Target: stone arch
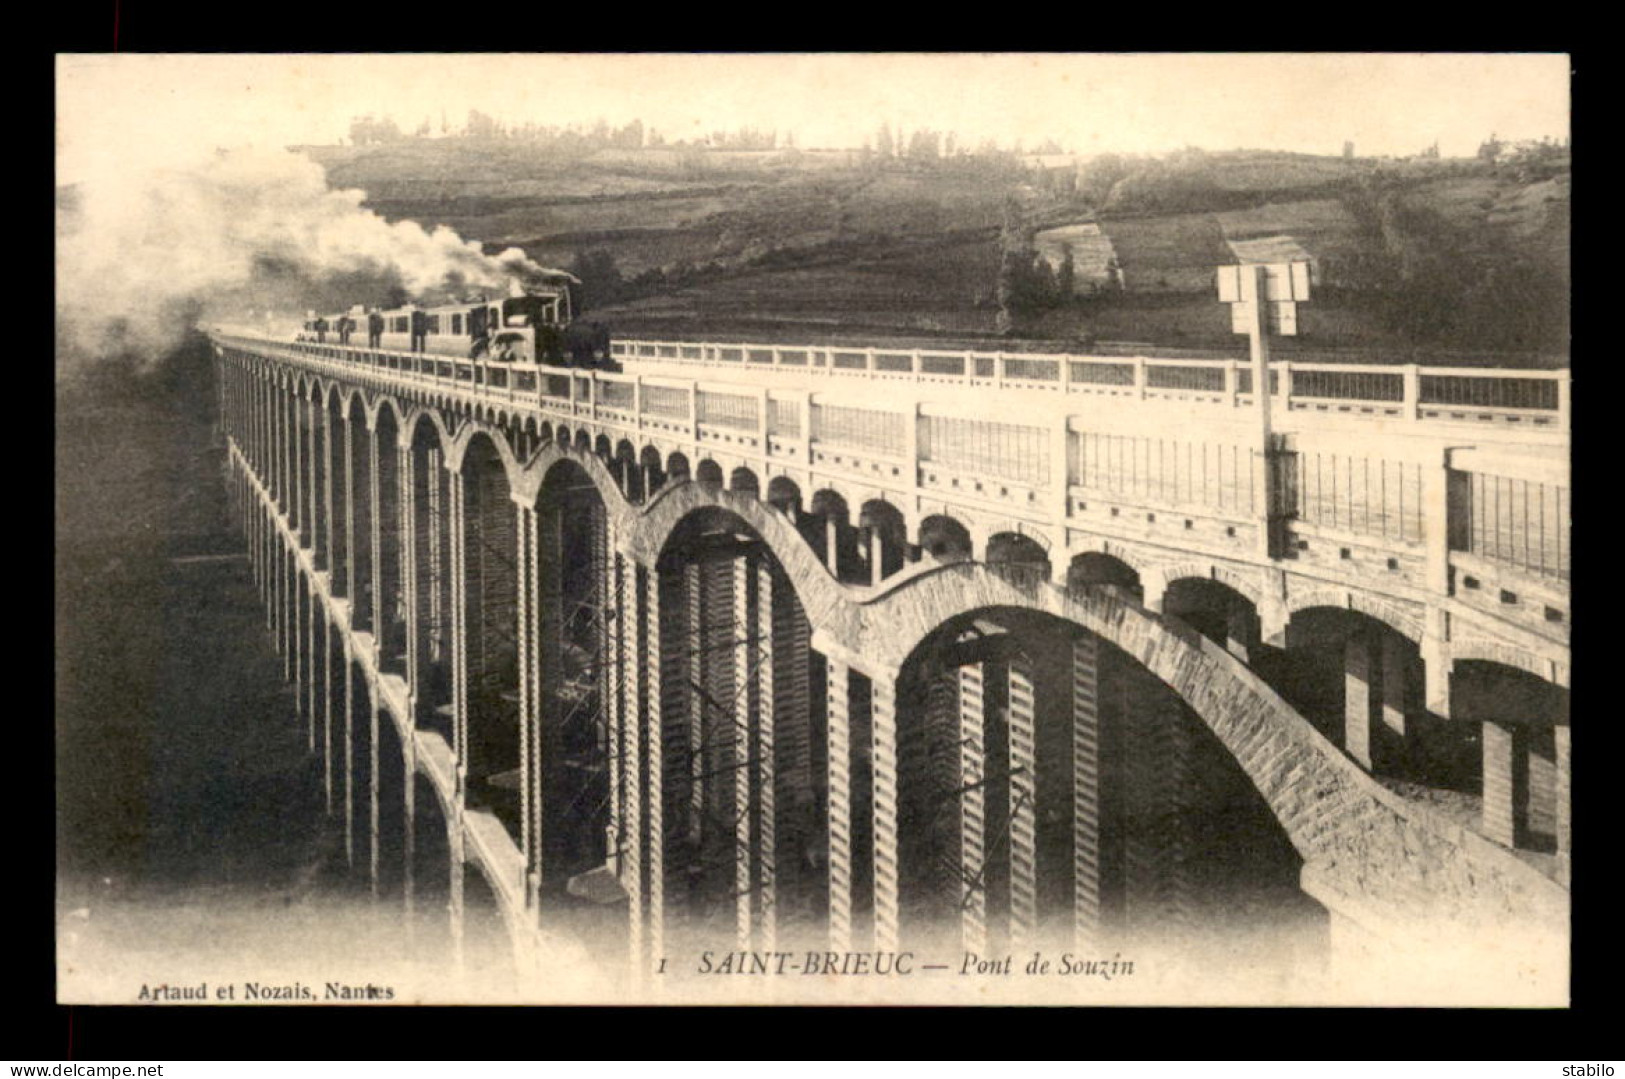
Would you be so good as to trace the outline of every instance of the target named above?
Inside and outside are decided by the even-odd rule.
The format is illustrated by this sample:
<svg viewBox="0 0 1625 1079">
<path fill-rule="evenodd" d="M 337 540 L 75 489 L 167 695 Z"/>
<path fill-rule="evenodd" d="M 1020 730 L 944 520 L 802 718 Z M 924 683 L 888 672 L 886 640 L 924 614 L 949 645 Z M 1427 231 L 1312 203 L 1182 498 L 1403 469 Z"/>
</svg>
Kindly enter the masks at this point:
<svg viewBox="0 0 1625 1079">
<path fill-rule="evenodd" d="M 632 502 L 642 502 L 646 496 L 643 474 L 636 451 L 629 440 L 622 439 L 615 443 L 612 457 L 609 462 L 626 498 Z"/>
<path fill-rule="evenodd" d="M 826 487 L 814 492 L 809 512 L 801 521 L 801 535 L 822 561 L 830 574 L 840 580 L 867 580 L 863 556 L 859 549 L 857 525 L 852 519 L 846 498 L 836 490 Z"/>
<path fill-rule="evenodd" d="M 1086 588 L 1093 585 L 1107 585 L 1122 589 L 1138 602 L 1144 602 L 1144 589 L 1141 582 L 1141 576 L 1132 565 L 1113 554 L 1102 551 L 1085 551 L 1073 556 L 1068 568 L 1067 585 L 1068 590 Z"/>
<path fill-rule="evenodd" d="M 1418 644 L 1423 640 L 1423 628 L 1419 617 L 1412 615 L 1377 597 L 1368 595 L 1359 590 L 1322 587 L 1303 590 L 1289 589 L 1286 604 L 1286 611 L 1289 618 L 1312 608 L 1336 608 L 1358 612 L 1386 625 L 1396 632 Z"/>
<path fill-rule="evenodd" d="M 567 880 L 605 863 L 609 813 L 608 746 L 600 735 L 611 727 L 613 689 L 608 671 L 617 625 L 607 608 L 617 601 L 611 524 L 624 505 L 605 490 L 593 469 L 608 479 L 606 466 L 594 456 L 580 459 L 559 456 L 546 465 L 535 494 L 537 597 L 529 636 L 538 659 L 540 701 L 534 713 L 541 759 L 536 781 L 543 847 L 535 853 L 549 897 L 561 898 Z"/>
<path fill-rule="evenodd" d="M 651 442 L 646 442 L 636 448 L 636 455 L 639 465 L 645 467 L 652 467 L 663 474 L 665 469 L 665 458 L 659 445 Z"/>
<path fill-rule="evenodd" d="M 1076 560 L 1077 555 L 1088 554 L 1104 555 L 1132 571 L 1143 585 L 1144 579 L 1154 571 L 1158 562 L 1150 552 L 1136 544 L 1123 542 L 1113 538 L 1090 533 L 1070 533 L 1067 548 Z"/>
<path fill-rule="evenodd" d="M 363 393 L 362 397 L 364 402 L 366 423 L 369 430 L 376 429 L 378 415 L 390 395 L 382 393 L 371 394 Z"/>
<path fill-rule="evenodd" d="M 500 461 L 511 490 L 517 490 L 521 467 L 507 439 L 502 436 L 500 431 L 496 431 L 477 423 L 469 423 L 458 431 L 447 452 L 448 465 L 455 471 L 461 471 L 471 443 L 478 438 L 489 442 Z"/>
<path fill-rule="evenodd" d="M 970 559 L 973 555 L 973 542 L 969 530 L 957 518 L 944 514 L 936 514 L 925 517 L 921 522 L 919 532 L 919 548 L 941 561 L 958 561 Z"/>
<path fill-rule="evenodd" d="M 1322 603 L 1293 610 L 1279 639 L 1280 650 L 1265 649 L 1252 657 L 1259 674 L 1331 742 L 1340 746 L 1364 768 L 1443 789 L 1461 786 L 1461 731 L 1428 723 L 1420 702 L 1430 678 L 1437 679 L 1440 672 L 1431 670 L 1433 660 L 1393 625 L 1355 606 Z"/>
<path fill-rule="evenodd" d="M 607 434 L 599 433 L 593 441 L 593 452 L 602 460 L 607 462 L 614 459 L 614 451 L 613 444 Z"/>
<path fill-rule="evenodd" d="M 720 489 L 723 483 L 723 475 L 721 467 L 716 461 L 707 458 L 700 461 L 694 476 L 695 482 L 715 488 Z"/>
<path fill-rule="evenodd" d="M 1257 606 L 1249 596 L 1235 589 L 1227 582 L 1211 576 L 1183 575 L 1167 581 L 1157 596 L 1157 608 L 1169 617 L 1178 618 L 1243 661 L 1251 661 L 1260 644 L 1260 624 Z"/>
<path fill-rule="evenodd" d="M 335 388 L 342 403 L 342 407 L 347 415 L 358 410 L 364 421 L 370 424 L 372 404 L 368 395 L 362 387 L 350 384 L 337 384 Z"/>
<path fill-rule="evenodd" d="M 569 462 L 581 469 L 595 488 L 614 521 L 619 522 L 633 510 L 614 476 L 604 462 L 592 453 L 576 450 L 557 443 L 541 448 L 517 478 L 514 488 L 515 497 L 521 501 L 533 504 L 542 485 L 546 482 L 549 475 L 561 462 Z"/>
<path fill-rule="evenodd" d="M 574 448 L 577 453 L 583 455 L 590 455 L 593 451 L 593 440 L 589 431 L 584 428 L 577 428 L 574 435 Z"/>
<path fill-rule="evenodd" d="M 345 399 L 351 388 L 336 380 L 325 381 L 323 388 L 323 406 L 335 409 L 341 408 L 347 413 L 348 405 L 337 404 Z"/>
<path fill-rule="evenodd" d="M 1157 616 L 1117 595 L 1101 592 L 1068 594 L 1057 588 L 1020 589 L 977 563 L 958 563 L 915 576 L 897 588 L 856 604 L 841 594 L 813 617 L 873 670 L 898 670 L 920 640 L 950 618 L 981 607 L 1008 606 L 1050 611 L 1095 633 L 1130 655 L 1176 692 L 1237 759 L 1317 878 L 1317 896 L 1342 891 L 1387 904 L 1397 917 L 1426 923 L 1455 918 L 1502 925 L 1507 917 L 1528 917 L 1543 925 L 1566 925 L 1567 892 L 1538 872 L 1478 837 L 1443 822 L 1382 787 L 1334 747 L 1263 680 L 1211 642 L 1170 632 Z M 1416 866 L 1391 881 L 1367 881 L 1362 865 Z M 1316 809 L 1329 799 L 1351 808 L 1328 819 Z M 810 588 L 809 613 L 822 601 Z"/>
<path fill-rule="evenodd" d="M 670 536 L 684 517 L 704 508 L 723 510 L 744 522 L 759 537 L 788 576 L 789 583 L 814 626 L 843 597 L 844 589 L 830 576 L 813 551 L 808 548 L 793 525 L 758 499 L 696 482 L 668 488 L 641 513 L 627 535 L 626 545 L 632 557 L 645 566 L 654 564 L 667 546 Z"/>
<path fill-rule="evenodd" d="M 811 514 L 822 517 L 833 517 L 840 523 L 844 524 L 848 522 L 849 512 L 847 501 L 840 493 L 831 488 L 825 487 L 815 492 L 809 510 Z"/>
<path fill-rule="evenodd" d="M 755 498 L 760 496 L 760 485 L 756 475 L 752 470 L 743 466 L 733 468 L 729 475 L 729 491 Z"/>
<path fill-rule="evenodd" d="M 461 484 L 463 513 L 462 574 L 459 598 L 463 604 L 463 668 L 466 672 L 463 760 L 468 801 L 496 814 L 517 846 L 522 839 L 522 810 L 517 793 L 521 748 L 518 706 L 521 652 L 517 635 L 518 591 L 514 567 L 518 564 L 520 544 L 513 495 L 515 470 L 505 438 L 482 427 L 473 427 L 454 462 L 455 482 Z"/>
<path fill-rule="evenodd" d="M 1564 689 L 1568 688 L 1567 666 L 1554 663 L 1528 650 L 1506 643 L 1478 637 L 1468 636 L 1452 640 L 1449 645 L 1449 657 L 1452 663 L 1472 661 L 1490 663 L 1520 671 Z"/>
<path fill-rule="evenodd" d="M 684 887 L 659 891 L 664 910 L 688 921 L 738 915 L 752 921 L 813 910 L 827 897 L 830 872 L 819 855 L 829 849 L 825 769 L 764 768 L 762 753 L 741 753 L 740 739 L 771 740 L 769 753 L 781 755 L 822 739 L 822 699 L 812 694 L 774 694 L 766 699 L 750 688 L 824 682 L 824 668 L 809 646 L 813 624 L 795 585 L 796 570 L 775 557 L 776 542 L 791 532 L 787 521 L 753 495 L 691 483 L 672 489 L 646 513 L 640 586 L 658 609 L 662 630 L 658 644 L 663 666 L 677 676 L 661 682 L 662 703 L 679 707 L 685 737 L 660 739 L 658 763 L 667 804 L 679 809 L 664 816 L 664 841 L 680 850 L 724 850 L 727 857 L 697 860 Z M 775 870 L 762 881 L 763 906 L 744 911 L 736 902 L 736 865 L 756 865 L 769 856 Z M 741 795 L 740 779 L 771 796 Z M 749 631 L 757 643 L 743 649 L 736 638 Z M 806 552 L 794 541 L 787 544 L 792 558 Z"/>
<path fill-rule="evenodd" d="M 1261 605 L 1263 594 L 1256 581 L 1230 567 L 1209 561 L 1188 560 L 1153 566 L 1144 576 L 1147 601 L 1155 604 L 1168 586 L 1179 580 L 1209 580 L 1218 582 L 1239 594 L 1255 607 Z"/>
<path fill-rule="evenodd" d="M 965 522 L 978 551 L 983 552 L 980 561 L 986 562 L 986 553 L 997 536 L 1018 536 L 1042 549 L 1047 555 L 1054 545 L 1050 536 L 1035 525 L 1005 517 L 967 512 Z"/>
<path fill-rule="evenodd" d="M 443 454 L 448 453 L 454 440 L 453 432 L 447 428 L 440 410 L 432 407 L 415 407 L 407 410 L 401 418 L 400 427 L 404 444 L 410 444 L 417 436 L 417 431 L 420 424 L 427 424 L 432 430 L 438 446 Z"/>
<path fill-rule="evenodd" d="M 386 411 L 391 414 L 394 430 L 398 432 L 404 428 L 406 416 L 410 408 L 387 394 L 379 397 L 369 422 L 377 430 Z"/>
<path fill-rule="evenodd" d="M 1519 658 L 1515 655 L 1464 655 L 1457 653 L 1452 671 L 1452 697 L 1453 719 L 1495 720 L 1504 722 L 1557 724 L 1568 722 L 1570 709 L 1569 689 L 1553 681 L 1544 673 L 1504 661 Z M 1470 688 L 1475 681 L 1484 684 L 1477 693 Z M 1495 652 L 1493 648 L 1474 648 L 1474 652 Z"/>
<path fill-rule="evenodd" d="M 908 539 L 907 523 L 903 511 L 893 504 L 882 499 L 868 499 L 860 507 L 859 525 L 879 532 L 890 542 L 906 544 Z"/>
<path fill-rule="evenodd" d="M 402 436 L 406 448 L 412 537 L 416 549 L 412 562 L 411 593 L 416 612 L 416 638 L 407 645 L 416 662 L 409 664 L 408 677 L 413 679 L 414 727 L 437 732 L 452 746 L 455 737 L 450 712 L 452 699 L 451 628 L 451 559 L 447 525 L 452 475 L 445 464 L 452 439 L 438 410 L 428 407 L 415 410 Z"/>
<path fill-rule="evenodd" d="M 989 567 L 1027 585 L 1048 581 L 1053 569 L 1047 547 L 1030 535 L 1011 530 L 993 533 L 988 539 L 984 560 Z"/>
<path fill-rule="evenodd" d="M 675 451 L 666 458 L 666 472 L 673 484 L 685 483 L 691 479 L 691 472 L 689 460 L 683 453 Z"/>
<path fill-rule="evenodd" d="M 404 676 L 406 664 L 407 609 L 401 509 L 402 465 L 403 461 L 401 415 L 395 402 L 380 403 L 375 418 L 374 441 L 377 453 L 373 466 L 376 473 L 377 523 L 377 562 L 375 573 L 379 589 L 374 627 L 379 670 Z"/>
<path fill-rule="evenodd" d="M 892 503 L 879 498 L 866 500 L 860 508 L 859 526 L 866 549 L 863 553 L 868 563 L 871 584 L 877 584 L 903 568 L 908 562 L 910 547 L 907 521 L 902 511 Z"/>
<path fill-rule="evenodd" d="M 801 493 L 799 485 L 789 476 L 779 475 L 769 480 L 766 496 L 766 501 L 793 521 L 799 519 L 801 507 Z"/>
<path fill-rule="evenodd" d="M 911 842 L 901 843 L 895 855 L 899 915 L 907 931 L 911 910 L 923 921 L 963 918 L 967 876 L 974 874 L 984 897 L 977 921 L 993 933 L 1020 924 L 1035 938 L 1070 929 L 1081 912 L 1112 934 L 1164 929 L 1169 915 L 1178 916 L 1187 931 L 1215 927 L 1233 911 L 1185 867 L 1210 856 L 1229 873 L 1255 873 L 1273 896 L 1297 886 L 1303 859 L 1234 758 L 1208 738 L 1174 693 L 1131 655 L 1107 646 L 1076 622 L 1031 607 L 973 606 L 927 633 L 897 668 L 895 695 L 896 766 L 886 785 L 895 791 L 899 818 L 915 821 Z M 1192 841 L 1203 816 L 1222 811 L 1236 827 Z M 965 803 L 942 812 L 934 794 L 943 789 L 959 791 Z M 981 865 L 960 864 L 966 846 L 983 854 Z M 1079 849 L 1090 850 L 1086 869 L 1076 861 Z M 1019 919 L 1017 895 L 1026 897 Z"/>
</svg>

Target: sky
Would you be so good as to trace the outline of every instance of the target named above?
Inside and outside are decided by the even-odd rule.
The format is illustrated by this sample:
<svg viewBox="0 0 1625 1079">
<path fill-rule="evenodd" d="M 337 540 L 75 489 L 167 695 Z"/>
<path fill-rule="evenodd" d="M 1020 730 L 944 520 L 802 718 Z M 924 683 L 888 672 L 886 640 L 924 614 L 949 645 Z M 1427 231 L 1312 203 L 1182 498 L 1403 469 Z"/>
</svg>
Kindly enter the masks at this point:
<svg viewBox="0 0 1625 1079">
<path fill-rule="evenodd" d="M 192 158 L 217 146 L 334 143 L 360 114 L 388 115 L 409 131 L 427 117 L 437 127 L 442 112 L 459 125 L 473 108 L 513 124 L 623 124 L 637 117 L 672 140 L 745 127 L 795 132 L 800 147 L 858 147 L 880 127 L 954 131 L 965 146 L 991 137 L 1007 148 L 1019 137 L 1028 149 L 1051 137 L 1078 153 L 1167 151 L 1191 145 L 1213 150 L 1248 148 L 1339 154 L 1346 138 L 1363 154 L 1411 155 L 1438 140 L 1444 156 L 1469 156 L 1490 132 L 1511 141 L 1568 133 L 1570 58 L 1558 54 L 1037 54 L 253 55 L 60 55 L 57 60 L 58 179 Z"/>
</svg>

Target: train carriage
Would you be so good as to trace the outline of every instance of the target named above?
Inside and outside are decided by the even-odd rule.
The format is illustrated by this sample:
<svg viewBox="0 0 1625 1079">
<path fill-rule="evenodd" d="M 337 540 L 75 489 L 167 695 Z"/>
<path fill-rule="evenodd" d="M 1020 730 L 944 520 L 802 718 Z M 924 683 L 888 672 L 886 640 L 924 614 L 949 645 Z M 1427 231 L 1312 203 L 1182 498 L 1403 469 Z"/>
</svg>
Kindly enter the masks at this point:
<svg viewBox="0 0 1625 1079">
<path fill-rule="evenodd" d="M 428 306 L 413 304 L 385 310 L 354 307 L 340 315 L 309 314 L 299 337 L 303 340 L 405 352 L 426 352 L 490 362 L 558 366 L 614 367 L 603 327 L 585 328 L 573 325 L 579 279 L 564 271 L 550 270 L 503 298 L 480 297 L 462 302 Z"/>
</svg>

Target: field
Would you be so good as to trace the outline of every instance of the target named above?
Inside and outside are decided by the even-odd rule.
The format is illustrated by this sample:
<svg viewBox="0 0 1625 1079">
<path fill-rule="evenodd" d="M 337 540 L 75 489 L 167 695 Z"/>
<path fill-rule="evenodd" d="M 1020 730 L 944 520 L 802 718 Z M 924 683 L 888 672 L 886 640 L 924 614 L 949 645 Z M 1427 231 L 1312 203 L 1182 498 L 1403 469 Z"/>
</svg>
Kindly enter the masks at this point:
<svg viewBox="0 0 1625 1079">
<path fill-rule="evenodd" d="M 824 265 L 776 270 L 748 270 L 656 296 L 625 302 L 591 314 L 631 332 L 677 332 L 724 335 L 728 332 L 777 328 L 826 333 L 838 329 L 906 330 L 928 335 L 981 335 L 993 331 L 995 311 L 985 297 L 997 268 L 997 248 L 986 240 L 966 243 L 897 242 L 878 245 L 861 256 Z"/>
<path fill-rule="evenodd" d="M 1020 314 L 1014 337 L 1073 344 L 1090 339 L 1227 350 L 1240 347 L 1214 291 L 1214 267 L 1234 261 L 1306 253 L 1317 265 L 1318 293 L 1300 315 L 1305 337 L 1282 348 L 1348 350 L 1353 355 L 1411 355 L 1419 347 L 1484 349 L 1483 342 L 1410 341 L 1352 275 L 1396 259 L 1395 250 L 1435 250 L 1442 236 L 1470 269 L 1529 259 L 1567 280 L 1569 229 L 1568 172 L 1529 182 L 1467 162 L 1365 162 L 1307 155 L 1248 152 L 1183 155 L 1147 166 L 1166 181 L 1170 169 L 1197 169 L 1202 183 L 1178 210 L 1102 209 L 1050 181 L 1078 166 L 1067 158 L 1045 159 L 1043 172 L 1006 161 L 864 164 L 852 152 L 721 152 L 669 148 L 544 150 L 518 140 L 412 140 L 383 147 L 307 147 L 337 185 L 364 189 L 368 205 L 387 217 L 447 225 L 493 249 L 518 245 L 542 264 L 571 268 L 584 254 L 608 262 L 613 276 L 587 296 L 588 313 L 624 333 L 796 337 L 861 334 L 983 340 L 995 334 L 1002 228 L 1008 204 L 1020 206 L 1053 269 L 1059 262 L 1055 230 L 1093 221 L 1100 229 L 1099 249 L 1076 252 L 1082 292 L 1111 247 L 1121 268 L 1123 287 Z M 1377 174 L 1426 231 L 1396 246 L 1355 214 L 1349 193 L 1358 177 Z"/>
<path fill-rule="evenodd" d="M 1234 261 L 1216 217 L 1213 213 L 1187 213 L 1104 220 L 1101 225 L 1113 244 L 1123 271 L 1126 290 L 1132 292 L 1212 292 L 1215 266 Z"/>
</svg>

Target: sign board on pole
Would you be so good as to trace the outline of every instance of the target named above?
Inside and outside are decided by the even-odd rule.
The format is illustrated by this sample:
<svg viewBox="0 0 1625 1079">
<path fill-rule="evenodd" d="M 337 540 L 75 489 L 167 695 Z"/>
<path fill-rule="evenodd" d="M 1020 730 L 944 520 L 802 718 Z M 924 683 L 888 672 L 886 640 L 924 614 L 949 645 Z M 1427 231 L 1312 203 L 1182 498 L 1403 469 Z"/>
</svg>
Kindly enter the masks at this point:
<svg viewBox="0 0 1625 1079">
<path fill-rule="evenodd" d="M 1232 316 L 1232 333 L 1244 335 L 1250 333 L 1252 317 L 1252 305 L 1238 302 L 1231 304 L 1230 308 Z"/>
<path fill-rule="evenodd" d="M 1298 261 L 1290 263 L 1264 264 L 1266 296 L 1268 300 L 1289 300 L 1306 303 L 1310 298 L 1311 268 L 1308 262 Z M 1254 287 L 1251 270 L 1254 264 L 1221 266 L 1217 268 L 1217 282 L 1220 302 L 1229 303 L 1250 301 L 1253 297 Z"/>
<path fill-rule="evenodd" d="M 1296 303 L 1309 301 L 1311 280 L 1310 263 L 1303 261 L 1263 265 L 1264 296 L 1259 298 L 1255 264 L 1220 266 L 1216 275 L 1220 301 L 1231 304 L 1233 333 L 1244 334 L 1251 333 L 1254 303 L 1264 301 L 1267 332 L 1293 337 L 1298 333 Z"/>
<path fill-rule="evenodd" d="M 1266 310 L 1267 328 L 1269 332 L 1282 336 L 1295 336 L 1297 332 L 1296 303 L 1290 301 L 1270 303 Z"/>
</svg>

